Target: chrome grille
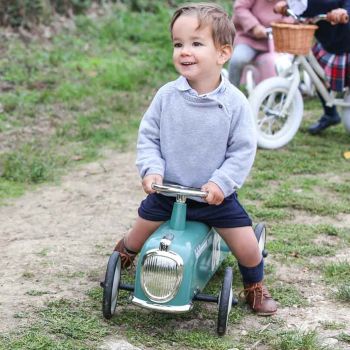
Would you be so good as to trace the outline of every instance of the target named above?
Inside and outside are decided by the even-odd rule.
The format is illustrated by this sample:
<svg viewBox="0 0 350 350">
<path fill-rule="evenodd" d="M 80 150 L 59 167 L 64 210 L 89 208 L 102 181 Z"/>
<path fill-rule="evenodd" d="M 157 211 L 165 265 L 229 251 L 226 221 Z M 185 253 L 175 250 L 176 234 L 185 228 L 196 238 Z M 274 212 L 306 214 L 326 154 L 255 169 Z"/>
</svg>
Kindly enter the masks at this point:
<svg viewBox="0 0 350 350">
<path fill-rule="evenodd" d="M 145 294 L 147 295 L 150 300 L 160 303 L 164 303 L 172 299 L 176 294 L 182 280 L 183 272 L 183 262 L 182 258 L 173 252 L 169 252 L 154 250 L 146 254 L 143 260 L 141 275 L 141 285 Z"/>
</svg>

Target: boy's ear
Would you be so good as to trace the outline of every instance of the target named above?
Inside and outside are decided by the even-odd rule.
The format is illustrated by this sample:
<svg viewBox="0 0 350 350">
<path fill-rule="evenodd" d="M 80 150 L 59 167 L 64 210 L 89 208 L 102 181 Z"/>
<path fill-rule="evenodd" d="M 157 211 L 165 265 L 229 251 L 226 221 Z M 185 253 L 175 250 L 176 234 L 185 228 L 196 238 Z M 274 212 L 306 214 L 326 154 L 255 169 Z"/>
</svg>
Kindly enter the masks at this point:
<svg viewBox="0 0 350 350">
<path fill-rule="evenodd" d="M 221 65 L 225 64 L 230 58 L 232 54 L 233 50 L 232 46 L 230 45 L 224 45 L 220 47 L 219 52 L 218 63 Z"/>
</svg>

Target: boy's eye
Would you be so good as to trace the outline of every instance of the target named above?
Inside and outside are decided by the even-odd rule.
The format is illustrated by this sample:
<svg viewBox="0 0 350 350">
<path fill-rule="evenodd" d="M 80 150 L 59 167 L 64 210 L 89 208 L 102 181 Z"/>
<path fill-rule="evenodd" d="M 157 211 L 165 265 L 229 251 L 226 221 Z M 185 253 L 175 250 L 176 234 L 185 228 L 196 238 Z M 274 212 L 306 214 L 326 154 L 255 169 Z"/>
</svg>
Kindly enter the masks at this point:
<svg viewBox="0 0 350 350">
<path fill-rule="evenodd" d="M 182 47 L 182 44 L 180 43 L 175 43 L 173 44 L 174 48 L 178 48 Z"/>
<path fill-rule="evenodd" d="M 202 46 L 203 45 L 199 42 L 193 42 L 193 46 L 196 46 L 194 47 L 198 46 Z"/>
</svg>

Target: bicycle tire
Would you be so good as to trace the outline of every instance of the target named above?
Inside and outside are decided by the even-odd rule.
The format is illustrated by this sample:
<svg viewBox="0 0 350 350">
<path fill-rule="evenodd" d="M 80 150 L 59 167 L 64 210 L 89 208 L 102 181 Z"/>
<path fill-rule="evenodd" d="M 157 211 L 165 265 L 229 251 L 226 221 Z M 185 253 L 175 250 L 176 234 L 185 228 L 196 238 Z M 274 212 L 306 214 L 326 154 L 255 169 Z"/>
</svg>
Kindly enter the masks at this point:
<svg viewBox="0 0 350 350">
<path fill-rule="evenodd" d="M 279 77 L 273 77 L 263 81 L 254 89 L 249 97 L 249 100 L 256 123 L 257 131 L 258 147 L 268 149 L 275 149 L 280 148 L 288 144 L 293 138 L 301 125 L 303 113 L 303 100 L 300 92 L 297 90 L 284 118 L 278 115 L 284 104 L 289 89 L 290 83 L 287 79 Z"/>
</svg>

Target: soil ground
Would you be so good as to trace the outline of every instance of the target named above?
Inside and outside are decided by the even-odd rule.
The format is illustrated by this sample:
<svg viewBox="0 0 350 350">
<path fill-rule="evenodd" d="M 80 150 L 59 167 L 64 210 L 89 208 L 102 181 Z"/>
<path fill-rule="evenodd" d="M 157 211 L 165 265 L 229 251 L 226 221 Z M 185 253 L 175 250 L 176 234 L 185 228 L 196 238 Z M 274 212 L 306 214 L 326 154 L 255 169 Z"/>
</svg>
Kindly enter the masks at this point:
<svg viewBox="0 0 350 350">
<path fill-rule="evenodd" d="M 112 250 L 115 242 L 128 229 L 136 215 L 136 211 L 143 194 L 134 163 L 134 155 L 130 153 L 115 153 L 106 155 L 106 159 L 93 163 L 83 165 L 62 179 L 59 185 L 46 185 L 18 199 L 12 201 L 6 206 L 0 207 L 0 220 L 1 224 L 0 247 L 0 332 L 10 330 L 28 321 L 24 314 L 30 313 L 32 308 L 44 305 L 46 301 L 62 298 L 77 299 L 84 297 L 85 292 L 98 284 L 104 273 L 109 254 Z"/>
<path fill-rule="evenodd" d="M 132 152 L 121 153 L 109 151 L 105 153 L 105 158 L 97 162 L 82 165 L 64 177 L 58 185 L 46 185 L 17 199 L 9 201 L 8 205 L 0 207 L 1 234 L 0 239 L 0 332 L 8 332 L 31 321 L 31 317 L 27 318 L 33 309 L 44 305 L 46 301 L 63 298 L 74 299 L 84 299 L 86 291 L 97 286 L 104 273 L 109 254 L 115 243 L 132 224 L 140 201 L 144 196 L 134 163 L 134 156 Z M 314 276 L 304 269 L 294 266 L 290 267 L 280 266 L 277 273 L 281 280 L 294 281 L 296 286 L 309 301 L 311 305 L 306 308 L 281 308 L 277 314 L 288 322 L 289 326 L 307 330 L 318 327 L 325 321 L 346 324 L 345 332 L 350 333 L 350 305 L 328 300 L 326 291 L 319 283 L 319 276 Z M 344 227 L 350 224 L 350 216 L 332 219 L 332 224 Z M 321 335 L 331 344 L 337 343 L 334 331 L 322 331 Z M 302 214 L 294 219 L 299 222 L 310 223 L 310 218 Z M 350 258 L 350 249 L 339 252 L 338 258 Z M 256 316 L 246 318 L 246 322 L 253 324 Z M 113 348 L 113 340 L 110 347 Z"/>
</svg>

